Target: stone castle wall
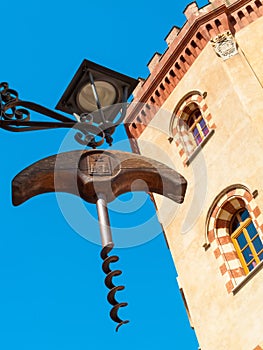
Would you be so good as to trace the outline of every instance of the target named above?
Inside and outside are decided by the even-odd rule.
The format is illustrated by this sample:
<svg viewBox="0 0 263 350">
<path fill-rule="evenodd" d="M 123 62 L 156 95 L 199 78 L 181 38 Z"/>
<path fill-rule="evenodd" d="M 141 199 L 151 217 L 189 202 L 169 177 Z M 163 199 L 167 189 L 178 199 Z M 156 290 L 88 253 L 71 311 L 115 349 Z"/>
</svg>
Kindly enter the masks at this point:
<svg viewBox="0 0 263 350">
<path fill-rule="evenodd" d="M 262 65 L 263 49 L 261 44 L 263 25 L 263 7 L 261 1 L 221 1 L 217 0 L 200 9 L 193 3 L 186 8 L 187 23 L 180 30 L 175 26 L 166 38 L 169 47 L 163 55 L 155 54 L 149 64 L 150 75 L 135 91 L 134 102 L 128 112 L 126 129 L 135 151 L 158 160 L 174 168 L 188 180 L 188 188 L 184 204 L 178 207 L 160 196 L 154 195 L 159 218 L 162 223 L 178 274 L 178 279 L 188 306 L 188 311 L 202 350 L 261 350 L 263 338 L 262 263 L 249 274 L 245 275 L 225 229 L 233 207 L 237 208 L 244 203 L 249 209 L 255 226 L 263 240 L 263 121 L 262 117 L 263 103 L 263 72 Z M 185 135 L 178 133 L 178 121 L 192 104 L 198 105 L 209 129 L 209 136 L 204 143 L 190 154 L 182 143 Z M 231 205 L 226 206 L 227 199 L 231 199 Z"/>
</svg>

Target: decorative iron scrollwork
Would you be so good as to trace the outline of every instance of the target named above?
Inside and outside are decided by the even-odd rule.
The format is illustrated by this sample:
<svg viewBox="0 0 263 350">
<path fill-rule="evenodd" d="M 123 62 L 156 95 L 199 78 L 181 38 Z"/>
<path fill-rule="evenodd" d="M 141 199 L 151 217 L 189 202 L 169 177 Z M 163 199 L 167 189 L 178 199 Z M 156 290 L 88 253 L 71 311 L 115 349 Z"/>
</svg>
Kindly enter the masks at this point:
<svg viewBox="0 0 263 350">
<path fill-rule="evenodd" d="M 75 140 L 81 144 L 95 149 L 103 144 L 104 140 L 110 145 L 112 144 L 113 140 L 112 135 L 120 120 L 123 120 L 124 113 L 126 112 L 126 105 L 123 109 L 122 114 L 117 123 L 106 122 L 98 124 L 95 122 L 91 113 L 84 113 L 79 116 L 75 115 L 76 120 L 70 118 L 47 108 L 33 102 L 24 101 L 19 99 L 19 94 L 14 90 L 9 88 L 9 84 L 3 81 L 0 85 L 0 128 L 4 129 L 8 131 L 17 132 L 41 130 L 56 128 L 72 128 L 76 129 Z M 52 121 L 37 121 L 31 120 L 31 116 L 30 111 L 38 113 L 54 120 Z"/>
</svg>

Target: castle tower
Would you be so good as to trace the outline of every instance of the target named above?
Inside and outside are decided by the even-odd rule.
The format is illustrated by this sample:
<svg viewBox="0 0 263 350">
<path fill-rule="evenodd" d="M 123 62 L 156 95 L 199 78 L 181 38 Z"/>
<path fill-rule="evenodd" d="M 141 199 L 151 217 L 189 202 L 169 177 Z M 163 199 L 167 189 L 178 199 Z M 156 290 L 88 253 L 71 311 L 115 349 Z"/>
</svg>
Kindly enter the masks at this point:
<svg viewBox="0 0 263 350">
<path fill-rule="evenodd" d="M 173 167 L 187 179 L 188 187 L 184 203 L 176 209 L 169 200 L 163 201 L 158 195 L 154 195 L 156 206 L 178 274 L 178 283 L 183 296 L 191 324 L 195 331 L 202 350 L 263 350 L 263 171 L 263 66 L 262 62 L 263 0 L 210 0 L 209 4 L 200 9 L 195 2 L 189 4 L 184 11 L 187 20 L 182 28 L 173 27 L 165 39 L 169 48 L 162 54 L 156 52 L 148 64 L 150 73 L 146 80 L 142 79 L 134 92 L 134 100 L 128 111 L 126 129 L 134 151 L 156 159 Z"/>
</svg>

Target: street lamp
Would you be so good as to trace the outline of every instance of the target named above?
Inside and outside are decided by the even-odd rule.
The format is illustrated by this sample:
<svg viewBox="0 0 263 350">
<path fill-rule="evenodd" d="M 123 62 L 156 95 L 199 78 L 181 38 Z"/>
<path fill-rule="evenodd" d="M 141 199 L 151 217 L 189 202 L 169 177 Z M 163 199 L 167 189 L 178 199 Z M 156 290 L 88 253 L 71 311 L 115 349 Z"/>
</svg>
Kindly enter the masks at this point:
<svg viewBox="0 0 263 350">
<path fill-rule="evenodd" d="M 0 128 L 10 131 L 20 132 L 25 131 L 41 130 L 55 128 L 74 128 L 78 131 L 75 136 L 76 140 L 83 145 L 94 148 L 101 146 L 105 140 L 110 146 L 113 142 L 112 135 L 117 127 L 123 120 L 125 116 L 127 105 L 127 100 L 138 83 L 137 80 L 84 59 L 57 105 L 55 108 L 74 116 L 75 120 L 73 118 L 66 116 L 35 103 L 26 101 L 20 100 L 17 92 L 9 87 L 8 83 L 0 83 L 0 109 L 1 115 L 0 124 Z M 31 116 L 29 110 L 39 113 L 53 119 L 53 121 L 37 121 L 31 120 Z M 118 119 L 119 112 L 121 113 Z"/>
<path fill-rule="evenodd" d="M 79 196 L 88 202 L 96 204 L 102 245 L 101 256 L 103 260 L 102 269 L 106 273 L 105 284 L 110 290 L 107 299 L 112 306 L 110 316 L 117 324 L 116 331 L 122 325 L 130 321 L 119 319 L 118 310 L 128 304 L 118 302 L 115 298 L 116 292 L 123 290 L 125 286 L 115 286 L 112 281 L 113 277 L 120 275 L 121 270 L 111 270 L 110 264 L 118 261 L 118 257 L 108 255 L 114 246 L 107 207 L 107 203 L 112 201 L 121 194 L 132 191 L 147 191 L 163 195 L 178 203 L 183 202 L 187 184 L 185 179 L 174 170 L 159 162 L 139 155 L 118 151 L 111 151 L 95 150 L 99 146 L 103 144 L 104 140 L 111 146 L 113 140 L 112 136 L 116 128 L 124 119 L 127 107 L 127 100 L 139 81 L 88 61 L 84 60 L 55 108 L 74 116 L 76 120 L 58 113 L 35 103 L 20 100 L 16 91 L 9 88 L 7 83 L 0 83 L 0 128 L 10 131 L 17 132 L 57 128 L 73 128 L 77 130 L 75 137 L 76 141 L 94 149 L 87 151 L 74 151 L 57 154 L 39 161 L 20 172 L 12 181 L 12 199 L 14 205 L 18 205 L 38 194 L 49 192 L 68 192 Z M 54 120 L 52 121 L 32 121 L 29 110 L 40 113 Z"/>
</svg>

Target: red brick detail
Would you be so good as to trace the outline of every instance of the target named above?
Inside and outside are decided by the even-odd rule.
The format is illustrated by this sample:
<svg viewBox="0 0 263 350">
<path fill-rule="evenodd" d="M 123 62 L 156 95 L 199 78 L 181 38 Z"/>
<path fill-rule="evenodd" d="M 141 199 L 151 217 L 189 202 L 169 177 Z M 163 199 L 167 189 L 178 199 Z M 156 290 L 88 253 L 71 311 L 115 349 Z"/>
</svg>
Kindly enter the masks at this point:
<svg viewBox="0 0 263 350">
<path fill-rule="evenodd" d="M 212 217 L 215 218 L 217 214 L 217 213 L 220 208 L 219 206 L 216 206 L 212 214 Z"/>
<path fill-rule="evenodd" d="M 176 117 L 180 118 L 182 113 L 182 110 L 178 110 L 178 113 L 177 111 Z"/>
<path fill-rule="evenodd" d="M 216 224 L 216 228 L 226 228 L 229 223 L 229 221 L 221 219 L 217 219 Z"/>
<path fill-rule="evenodd" d="M 236 192 L 236 190 L 233 190 L 229 192 L 228 191 L 227 196 L 228 198 L 234 196 Z"/>
<path fill-rule="evenodd" d="M 168 96 L 169 96 L 171 92 L 172 92 L 174 87 L 173 87 L 171 83 L 164 82 L 163 84 L 165 88 L 166 91 L 168 91 Z"/>
<path fill-rule="evenodd" d="M 212 118 L 211 114 L 208 114 L 206 118 L 207 121 L 210 122 Z"/>
<path fill-rule="evenodd" d="M 179 151 L 179 155 L 182 157 L 185 153 L 184 149 L 182 149 Z"/>
<path fill-rule="evenodd" d="M 224 264 L 220 266 L 220 271 L 223 276 L 227 271 L 227 268 L 225 264 Z"/>
<path fill-rule="evenodd" d="M 226 252 L 224 255 L 227 261 L 233 260 L 238 258 L 238 256 L 236 252 L 237 251 L 233 251 L 231 252 Z"/>
<path fill-rule="evenodd" d="M 232 201 L 229 201 L 225 203 L 224 206 L 224 210 L 228 212 L 229 213 L 233 214 L 237 211 L 236 210 L 232 203 L 230 202 Z M 240 205 L 241 208 L 243 206 L 241 202 Z"/>
<path fill-rule="evenodd" d="M 189 97 L 184 101 L 186 105 L 192 102 L 193 100 L 192 96 Z M 201 97 L 200 95 L 199 97 Z"/>
<path fill-rule="evenodd" d="M 220 245 L 222 245 L 227 244 L 232 242 L 231 239 L 232 238 L 228 235 L 227 235 L 223 237 L 219 237 L 218 240 Z"/>
<path fill-rule="evenodd" d="M 231 273 L 234 278 L 236 278 L 244 276 L 244 270 L 241 268 L 235 268 L 237 269 L 233 269 L 232 268 Z"/>
<path fill-rule="evenodd" d="M 208 108 L 206 104 L 202 107 L 202 111 L 205 112 L 207 109 Z"/>
<path fill-rule="evenodd" d="M 201 102 L 203 99 L 203 97 L 201 96 L 197 96 L 197 99 L 196 99 L 198 103 L 202 103 Z"/>
<path fill-rule="evenodd" d="M 260 214 L 261 213 L 259 207 L 256 207 L 253 211 L 253 213 L 256 219 Z"/>
<path fill-rule="evenodd" d="M 233 290 L 234 286 L 232 281 L 231 280 L 227 282 L 226 285 L 225 285 L 228 292 L 229 293 Z"/>
<path fill-rule="evenodd" d="M 210 230 L 208 233 L 208 240 L 211 244 L 215 239 L 215 237 L 214 230 Z"/>
<path fill-rule="evenodd" d="M 215 252 L 214 250 L 214 254 L 216 258 L 217 259 L 221 254 L 220 249 L 218 248 L 216 248 Z"/>
<path fill-rule="evenodd" d="M 244 196 L 244 197 L 249 203 L 253 198 L 253 197 L 249 192 L 245 191 Z"/>
</svg>

